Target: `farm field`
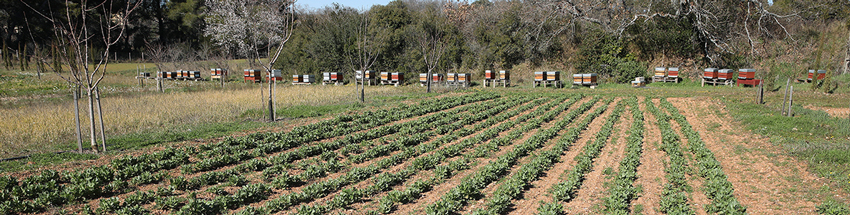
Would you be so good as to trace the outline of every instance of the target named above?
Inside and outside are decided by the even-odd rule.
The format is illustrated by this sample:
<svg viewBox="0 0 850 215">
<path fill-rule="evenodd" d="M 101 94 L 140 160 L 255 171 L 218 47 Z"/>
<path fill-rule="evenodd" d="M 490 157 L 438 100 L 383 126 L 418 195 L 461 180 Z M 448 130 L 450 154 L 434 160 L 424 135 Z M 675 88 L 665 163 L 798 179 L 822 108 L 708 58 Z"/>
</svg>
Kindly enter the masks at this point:
<svg viewBox="0 0 850 215">
<path fill-rule="evenodd" d="M 805 163 L 786 155 L 766 137 L 741 129 L 728 111 L 713 99 L 702 97 L 654 97 L 572 93 L 551 95 L 523 93 L 501 94 L 484 92 L 451 94 L 387 108 L 341 114 L 306 125 L 225 138 L 208 144 L 150 148 L 124 155 L 35 170 L 5 173 L 0 179 L 0 213 L 233 214 L 334 214 L 613 214 L 639 213 L 644 214 L 815 214 L 822 203 L 830 199 L 845 204 L 850 202 L 847 193 L 832 182 L 810 172 Z"/>
</svg>

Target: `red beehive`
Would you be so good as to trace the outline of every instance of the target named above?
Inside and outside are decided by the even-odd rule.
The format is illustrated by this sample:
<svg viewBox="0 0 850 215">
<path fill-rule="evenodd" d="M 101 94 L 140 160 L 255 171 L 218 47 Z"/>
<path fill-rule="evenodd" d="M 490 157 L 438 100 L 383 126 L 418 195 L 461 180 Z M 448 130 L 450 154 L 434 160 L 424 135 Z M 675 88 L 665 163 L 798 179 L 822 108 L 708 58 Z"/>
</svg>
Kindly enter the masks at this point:
<svg viewBox="0 0 850 215">
<path fill-rule="evenodd" d="M 704 71 L 704 78 L 707 79 L 715 79 L 718 77 L 718 73 L 717 68 L 706 68 Z"/>
<path fill-rule="evenodd" d="M 432 74 L 432 82 L 441 82 L 443 78 L 442 74 Z"/>
<path fill-rule="evenodd" d="M 391 76 L 392 80 L 395 81 L 400 81 L 398 82 L 404 81 L 404 73 L 402 72 L 395 72 L 397 73 L 392 73 Z"/>
<path fill-rule="evenodd" d="M 679 69 L 678 67 L 672 67 L 668 69 L 668 77 L 674 78 L 678 77 Z"/>
<path fill-rule="evenodd" d="M 485 70 L 485 79 L 488 80 L 492 80 L 497 79 L 497 74 L 490 70 Z"/>
<path fill-rule="evenodd" d="M 718 79 L 723 80 L 732 80 L 733 74 L 733 70 L 731 69 L 720 69 L 718 73 Z"/>
<path fill-rule="evenodd" d="M 739 79 L 749 80 L 750 79 L 754 79 L 755 74 L 755 70 L 753 69 L 739 69 Z"/>
</svg>

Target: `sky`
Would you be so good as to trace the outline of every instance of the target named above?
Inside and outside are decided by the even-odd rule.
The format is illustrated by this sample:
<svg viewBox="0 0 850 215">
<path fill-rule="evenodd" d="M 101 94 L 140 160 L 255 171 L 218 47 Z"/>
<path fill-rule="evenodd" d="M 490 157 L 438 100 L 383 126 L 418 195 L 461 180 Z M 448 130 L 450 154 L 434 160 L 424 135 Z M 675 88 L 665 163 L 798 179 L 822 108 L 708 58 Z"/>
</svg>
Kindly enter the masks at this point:
<svg viewBox="0 0 850 215">
<path fill-rule="evenodd" d="M 312 8 L 317 9 L 332 5 L 335 2 L 345 6 L 351 7 L 357 9 L 369 9 L 373 5 L 386 5 L 392 0 L 299 0 L 295 4 L 303 8 Z"/>
</svg>

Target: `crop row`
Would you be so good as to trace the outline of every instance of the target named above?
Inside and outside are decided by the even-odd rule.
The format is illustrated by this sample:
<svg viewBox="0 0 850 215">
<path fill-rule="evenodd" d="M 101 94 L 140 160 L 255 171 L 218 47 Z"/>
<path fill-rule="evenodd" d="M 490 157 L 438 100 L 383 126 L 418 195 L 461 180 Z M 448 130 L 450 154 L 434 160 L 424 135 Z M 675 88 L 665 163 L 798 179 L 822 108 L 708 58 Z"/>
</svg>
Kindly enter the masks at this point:
<svg viewBox="0 0 850 215">
<path fill-rule="evenodd" d="M 543 173 L 551 168 L 554 163 L 560 162 L 560 157 L 564 152 L 569 150 L 569 148 L 581 132 L 589 123 L 588 119 L 592 120 L 602 112 L 598 111 L 587 116 L 585 122 L 567 132 L 566 135 L 559 139 L 552 148 L 532 157 L 531 161 L 521 166 L 514 175 L 508 178 L 499 186 L 491 197 L 487 200 L 486 209 L 473 210 L 473 214 L 502 214 L 510 207 L 511 201 L 517 198 L 528 188 L 532 181 L 538 180 Z M 579 116 L 591 108 L 600 98 L 596 96 L 594 99 L 581 105 L 579 108 L 575 109 L 549 129 L 543 132 L 555 132 L 565 129 Z M 600 109 L 604 110 L 604 107 Z"/>
<path fill-rule="evenodd" d="M 617 104 L 600 129 L 595 135 L 595 141 L 588 140 L 588 142 L 581 153 L 574 158 L 577 162 L 575 166 L 570 170 L 567 170 L 567 176 L 565 180 L 554 185 L 550 190 L 550 192 L 555 200 L 567 202 L 573 199 L 577 190 L 581 187 L 587 173 L 592 169 L 594 159 L 600 154 L 602 149 L 608 141 L 608 139 L 613 131 L 613 127 L 620 118 L 620 114 L 622 113 L 626 103 L 621 100 Z"/>
<path fill-rule="evenodd" d="M 192 147 L 183 147 L 176 149 L 172 148 L 142 156 L 127 156 L 114 160 L 110 166 L 98 166 L 74 171 L 62 172 L 47 170 L 39 174 L 31 176 L 21 181 L 11 177 L 5 177 L 1 180 L 4 185 L 0 191 L 0 212 L 5 213 L 21 212 L 25 213 L 40 212 L 50 207 L 55 207 L 70 203 L 78 203 L 106 196 L 125 193 L 136 188 L 127 181 L 135 181 L 139 183 L 161 180 L 161 175 L 149 175 L 143 173 L 159 170 L 165 170 L 189 163 L 189 156 L 203 150 Z M 282 149 L 286 146 L 294 146 L 311 141 L 317 140 L 324 136 L 351 131 L 346 129 L 365 129 L 364 127 L 348 126 L 343 126 L 339 129 L 333 128 L 335 123 L 351 121 L 356 117 L 345 115 L 333 119 L 310 125 L 298 127 L 287 133 L 281 133 L 253 135 L 243 138 L 228 138 L 218 145 L 222 146 L 245 145 L 253 145 L 262 146 L 264 153 Z M 417 105 L 411 105 L 405 106 L 407 111 L 387 112 L 389 116 L 406 117 L 444 110 L 451 107 L 464 104 L 499 97 L 491 94 L 473 94 L 475 95 L 430 100 Z M 256 156 L 256 154 L 247 154 L 243 153 L 239 156 Z M 294 137 L 284 141 L 278 138 Z M 142 178 L 134 180 L 137 176 Z"/>
<path fill-rule="evenodd" d="M 476 135 L 431 154 L 420 157 L 412 161 L 412 166 L 421 171 L 432 170 L 432 175 L 430 178 L 413 182 L 403 189 L 391 191 L 385 196 L 379 200 L 379 210 L 373 212 L 387 214 L 393 212 L 398 205 L 409 203 L 420 197 L 422 192 L 426 192 L 432 189 L 434 185 L 442 183 L 446 179 L 469 167 L 468 165 L 472 162 L 473 156 L 465 156 L 459 159 L 452 161 L 445 165 L 438 165 L 450 158 L 460 155 L 461 151 L 475 144 L 486 142 L 495 137 L 501 132 L 506 130 L 535 116 L 540 111 L 552 106 L 548 105 L 537 109 L 532 113 L 519 116 L 514 120 L 503 123 L 483 131 Z M 479 130 L 493 125 L 497 123 L 508 119 L 543 103 L 543 100 L 536 100 L 536 101 L 509 112 L 506 112 L 490 118 L 479 126 L 475 126 L 474 130 Z M 483 144 L 476 147 L 481 148 Z"/>
<path fill-rule="evenodd" d="M 355 200 L 360 198 L 365 193 L 370 193 L 386 189 L 390 186 L 395 184 L 412 173 L 409 169 L 394 173 L 380 173 L 385 169 L 400 164 L 404 161 L 419 155 L 433 150 L 457 137 L 453 132 L 427 144 L 412 145 L 398 153 L 376 162 L 372 165 L 359 168 L 355 167 L 351 167 L 349 172 L 341 177 L 327 180 L 311 184 L 300 190 L 302 191 L 283 195 L 266 203 L 263 207 L 245 209 L 244 211 L 261 211 L 271 213 L 279 212 L 300 204 L 311 202 L 318 198 L 322 198 L 335 192 L 339 191 L 337 196 L 333 197 L 329 203 L 325 205 L 318 204 L 314 206 L 307 206 L 303 205 L 297 210 L 305 212 L 312 211 L 325 211 L 348 204 Z M 470 118 L 474 120 L 462 120 L 457 122 L 452 127 L 471 133 L 470 131 L 457 125 L 467 123 L 471 124 L 486 117 L 493 112 L 480 112 Z M 349 185 L 363 181 L 372 177 L 376 185 L 360 190 L 351 188 L 343 189 L 342 188 Z M 519 104 L 519 102 L 515 102 L 494 110 L 495 111 Z"/>
<path fill-rule="evenodd" d="M 644 128 L 644 117 L 642 112 L 639 108 L 637 98 L 632 97 L 627 100 L 633 119 L 626 145 L 625 156 L 621 161 L 619 167 L 619 171 L 611 183 L 612 185 L 608 191 L 609 195 L 604 200 L 605 214 L 629 214 L 629 209 L 631 201 L 637 198 L 640 189 L 633 185 L 637 177 L 637 167 L 641 164 L 640 159 L 642 152 Z"/>
<path fill-rule="evenodd" d="M 660 203 L 660 211 L 669 214 L 692 214 L 696 213 L 688 206 L 688 198 L 692 188 L 687 184 L 686 175 L 689 169 L 687 161 L 680 147 L 681 143 L 680 138 L 671 127 L 670 120 L 670 116 L 664 113 L 652 102 L 651 98 L 645 98 L 647 110 L 653 114 L 657 120 L 656 124 L 660 129 L 662 137 L 662 143 L 660 147 L 668 156 L 670 160 L 665 170 L 665 175 L 667 182 L 664 186 Z"/>
<path fill-rule="evenodd" d="M 519 159 L 526 156 L 531 152 L 545 145 L 547 141 L 557 135 L 559 128 L 541 130 L 533 135 L 524 142 L 515 146 L 513 150 L 499 157 L 495 160 L 482 167 L 474 174 L 465 178 L 463 183 L 452 189 L 435 203 L 431 204 L 426 207 L 426 212 L 430 214 L 448 214 L 460 210 L 470 200 L 481 196 L 480 190 L 507 173 L 510 168 L 516 164 Z M 522 133 L 538 128 L 543 124 L 552 120 L 563 111 L 570 106 L 563 104 L 548 112 L 539 118 L 531 120 L 518 130 L 510 133 L 505 137 L 510 139 L 504 139 L 505 143 L 510 143 L 515 139 L 520 137 Z"/>
<path fill-rule="evenodd" d="M 436 161 L 432 157 L 424 156 L 415 159 L 405 168 L 395 173 L 381 173 L 372 179 L 372 185 L 362 188 L 348 188 L 341 191 L 329 201 L 322 204 L 316 204 L 312 206 L 303 206 L 298 209 L 299 214 L 324 214 L 329 212 L 334 209 L 350 205 L 364 197 L 375 195 L 385 192 L 394 186 L 404 182 L 418 172 L 426 170 L 430 168 L 428 162 Z M 458 130 L 465 125 L 469 125 L 488 117 L 493 116 L 497 113 L 502 112 L 508 108 L 520 104 L 517 102 L 513 102 L 507 106 L 502 106 L 478 113 L 474 116 L 465 118 L 457 123 L 451 134 L 439 138 L 428 146 L 424 147 L 428 150 L 423 150 L 419 155 L 432 151 L 441 145 L 455 140 L 460 136 L 466 136 L 472 134 L 473 130 Z M 462 149 L 450 145 L 448 148 Z M 459 163 L 454 165 L 460 165 Z"/>
<path fill-rule="evenodd" d="M 746 214 L 746 207 L 742 206 L 733 195 L 734 190 L 732 185 L 723 171 L 720 163 L 715 157 L 713 153 L 708 149 L 697 131 L 695 131 L 685 117 L 669 102 L 665 99 L 661 99 L 661 105 L 667 109 L 680 126 L 681 132 L 688 138 L 688 149 L 695 157 L 699 175 L 705 179 L 703 191 L 708 198 L 711 199 L 711 204 L 705 205 L 705 209 L 707 213 L 722 214 Z"/>
</svg>

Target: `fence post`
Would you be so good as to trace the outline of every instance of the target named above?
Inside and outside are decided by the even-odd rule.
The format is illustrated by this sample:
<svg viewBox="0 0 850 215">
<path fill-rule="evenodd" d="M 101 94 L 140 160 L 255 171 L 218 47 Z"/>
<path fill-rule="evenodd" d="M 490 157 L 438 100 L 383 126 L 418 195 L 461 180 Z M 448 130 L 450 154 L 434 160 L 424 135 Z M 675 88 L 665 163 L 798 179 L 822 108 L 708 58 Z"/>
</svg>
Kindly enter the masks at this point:
<svg viewBox="0 0 850 215">
<path fill-rule="evenodd" d="M 784 93 L 783 100 L 782 109 L 780 110 L 781 114 L 783 114 L 784 116 L 785 110 L 785 109 L 788 97 L 788 93 L 789 89 L 788 89 L 790 82 L 790 78 L 788 78 L 786 82 L 785 91 L 785 95 Z"/>
<path fill-rule="evenodd" d="M 792 115 L 792 111 L 793 99 L 793 86 L 791 86 L 790 89 L 789 99 L 787 115 L 788 116 L 790 117 Z"/>
</svg>

